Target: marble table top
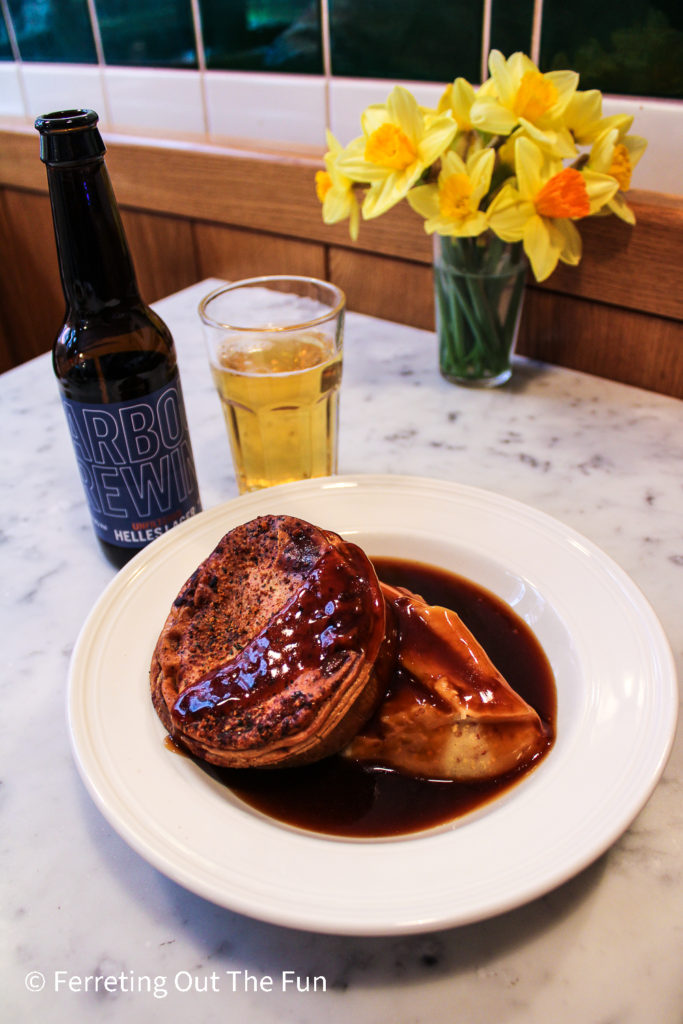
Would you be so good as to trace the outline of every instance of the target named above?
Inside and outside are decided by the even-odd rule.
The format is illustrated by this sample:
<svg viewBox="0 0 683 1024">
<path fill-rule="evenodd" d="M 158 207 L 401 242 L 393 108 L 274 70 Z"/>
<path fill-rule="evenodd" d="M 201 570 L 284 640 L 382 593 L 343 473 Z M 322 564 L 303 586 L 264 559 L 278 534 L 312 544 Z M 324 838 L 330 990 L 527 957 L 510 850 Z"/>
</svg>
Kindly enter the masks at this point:
<svg viewBox="0 0 683 1024">
<path fill-rule="evenodd" d="M 271 925 L 216 907 L 164 877 L 126 845 L 95 808 L 74 766 L 65 715 L 66 677 L 71 650 L 89 610 L 114 573 L 94 540 L 49 359 L 44 355 L 0 377 L 3 462 L 2 513 L 2 614 L 5 660 L 2 682 L 2 841 L 0 845 L 3 951 L 0 973 L 4 1021 L 221 1021 L 386 1024 L 607 1024 L 681 1024 L 683 1009 L 683 744 L 678 737 L 660 783 L 630 828 L 605 854 L 570 881 L 530 904 L 480 923 L 419 935 L 379 938 L 320 935 Z M 461 390 L 439 378 L 434 334 L 350 313 L 346 333 L 339 468 L 341 472 L 407 474 L 465 482 L 526 502 L 575 528 L 608 553 L 643 591 L 664 626 L 683 680 L 683 406 L 677 400 L 552 366 L 518 359 L 512 383 L 494 391 Z M 195 307 L 214 282 L 202 282 L 155 305 L 175 335 L 204 508 L 237 495 L 222 418 L 207 365 Z"/>
</svg>

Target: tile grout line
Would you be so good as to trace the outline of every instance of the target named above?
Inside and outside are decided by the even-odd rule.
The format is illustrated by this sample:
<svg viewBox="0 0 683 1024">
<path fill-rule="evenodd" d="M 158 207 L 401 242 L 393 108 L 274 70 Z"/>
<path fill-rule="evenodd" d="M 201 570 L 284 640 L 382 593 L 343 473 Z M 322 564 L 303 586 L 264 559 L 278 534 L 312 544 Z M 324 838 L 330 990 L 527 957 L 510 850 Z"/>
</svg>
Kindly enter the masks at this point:
<svg viewBox="0 0 683 1024">
<path fill-rule="evenodd" d="M 491 42 L 491 26 L 492 0 L 484 0 L 482 27 L 481 59 L 480 74 L 480 84 L 484 83 L 488 77 L 488 59 Z"/>
<path fill-rule="evenodd" d="M 92 34 L 94 42 L 105 108 L 104 115 L 104 119 L 108 125 L 113 123 L 112 110 L 109 94 L 108 82 L 106 72 L 106 65 L 98 15 L 95 4 L 95 0 L 86 0 Z"/>
<path fill-rule="evenodd" d="M 31 118 L 29 106 L 28 97 L 23 71 L 23 63 L 19 49 L 18 42 L 7 0 L 0 0 L 0 9 L 3 15 L 10 45 L 10 47 L 17 70 L 17 76 L 21 98 L 26 118 Z"/>
<path fill-rule="evenodd" d="M 323 70 L 325 82 L 324 89 L 325 121 L 325 126 L 326 130 L 331 130 L 331 124 L 330 95 L 332 75 L 331 45 L 329 9 L 329 4 L 328 0 L 320 0 L 321 34 L 322 44 Z"/>
<path fill-rule="evenodd" d="M 540 48 L 543 13 L 543 0 L 534 0 L 531 41 L 530 52 L 531 59 L 538 68 L 540 59 Z"/>
<path fill-rule="evenodd" d="M 207 91 L 207 77 L 206 54 L 204 44 L 199 0 L 190 0 L 199 74 L 204 134 L 211 135 L 210 128 L 211 124 Z"/>
</svg>

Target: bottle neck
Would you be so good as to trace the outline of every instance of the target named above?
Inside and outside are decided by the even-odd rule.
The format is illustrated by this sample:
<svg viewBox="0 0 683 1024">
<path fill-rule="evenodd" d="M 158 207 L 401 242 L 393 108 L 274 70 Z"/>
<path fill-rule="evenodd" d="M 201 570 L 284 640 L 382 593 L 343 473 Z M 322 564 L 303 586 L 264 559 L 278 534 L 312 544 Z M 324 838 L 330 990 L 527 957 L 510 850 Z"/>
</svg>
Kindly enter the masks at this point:
<svg viewBox="0 0 683 1024">
<path fill-rule="evenodd" d="M 104 160 L 100 157 L 86 162 L 67 165 L 48 165 L 47 174 L 63 291 L 71 314 L 86 318 L 121 305 L 132 305 L 141 301 L 134 270 L 120 216 Z"/>
</svg>

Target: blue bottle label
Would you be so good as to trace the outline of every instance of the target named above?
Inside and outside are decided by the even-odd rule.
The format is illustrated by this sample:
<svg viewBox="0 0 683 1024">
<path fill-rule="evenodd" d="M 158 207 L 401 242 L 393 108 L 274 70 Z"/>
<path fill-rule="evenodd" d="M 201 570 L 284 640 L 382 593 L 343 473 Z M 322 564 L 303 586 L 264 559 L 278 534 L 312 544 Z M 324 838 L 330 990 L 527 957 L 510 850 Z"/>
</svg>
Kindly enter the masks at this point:
<svg viewBox="0 0 683 1024">
<path fill-rule="evenodd" d="M 140 548 L 201 509 L 198 487 L 179 379 L 177 375 L 173 381 L 158 391 L 144 397 L 122 402 L 94 405 L 73 400 L 62 395 L 68 425 L 95 531 L 102 540 L 121 547 Z"/>
</svg>

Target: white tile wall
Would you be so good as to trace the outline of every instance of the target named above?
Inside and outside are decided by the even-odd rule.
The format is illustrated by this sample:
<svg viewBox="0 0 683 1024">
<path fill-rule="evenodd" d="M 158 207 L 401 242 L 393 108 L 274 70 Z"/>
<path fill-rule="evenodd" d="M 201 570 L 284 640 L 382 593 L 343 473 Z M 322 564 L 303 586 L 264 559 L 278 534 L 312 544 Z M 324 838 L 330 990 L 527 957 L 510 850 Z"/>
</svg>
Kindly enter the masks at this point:
<svg viewBox="0 0 683 1024">
<path fill-rule="evenodd" d="M 291 75 L 227 72 L 207 72 L 206 77 L 206 94 L 209 134 L 269 142 L 301 144 L 307 146 L 324 146 L 326 115 L 326 83 L 324 77 Z"/>
<path fill-rule="evenodd" d="M 103 123 L 106 123 L 107 110 L 104 93 L 101 69 L 96 66 L 29 63 L 23 63 L 17 66 L 24 88 L 28 118 L 33 121 L 37 116 L 58 110 L 78 108 L 88 108 L 96 110 L 101 116 Z"/>
<path fill-rule="evenodd" d="M 25 106 L 21 88 L 18 66 L 12 63 L 0 62 L 0 116 L 17 117 L 23 116 L 25 112 Z"/>
<path fill-rule="evenodd" d="M 215 71 L 211 72 L 0 62 L 0 116 L 21 116 L 32 122 L 37 115 L 70 107 L 91 107 L 99 112 L 103 128 L 159 133 L 209 134 L 238 140 L 303 146 L 324 151 L 326 123 L 344 145 L 360 133 L 360 115 L 367 104 L 384 102 L 394 82 L 306 76 Z M 632 133 L 648 138 L 648 149 L 634 172 L 632 187 L 683 196 L 683 101 L 604 97 L 604 113 L 627 112 L 635 115 Z M 444 86 L 431 83 L 405 83 L 424 106 L 436 106 Z"/>
<path fill-rule="evenodd" d="M 111 128 L 120 129 L 133 129 L 161 133 L 204 133 L 206 129 L 201 73 L 197 71 L 164 69 L 128 68 L 106 66 L 103 72 L 108 101 Z"/>
</svg>

